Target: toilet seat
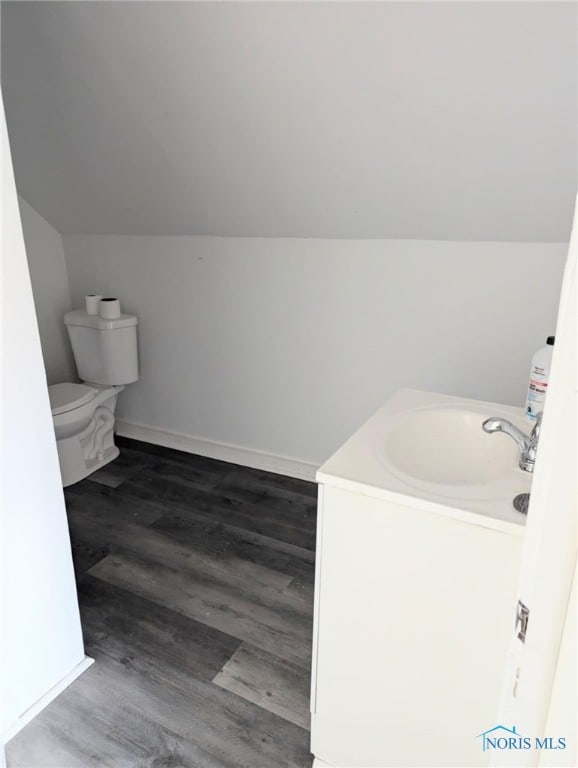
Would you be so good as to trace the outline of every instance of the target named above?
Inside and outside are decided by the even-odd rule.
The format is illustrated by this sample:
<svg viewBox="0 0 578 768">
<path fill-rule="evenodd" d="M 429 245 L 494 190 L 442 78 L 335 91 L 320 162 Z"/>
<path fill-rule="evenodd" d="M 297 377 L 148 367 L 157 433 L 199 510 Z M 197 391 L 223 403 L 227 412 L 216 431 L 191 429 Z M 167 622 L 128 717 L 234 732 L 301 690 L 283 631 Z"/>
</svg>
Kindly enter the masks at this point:
<svg viewBox="0 0 578 768">
<path fill-rule="evenodd" d="M 53 416 L 61 414 L 77 409 L 93 400 L 99 391 L 93 387 L 82 384 L 78 384 L 70 382 L 65 382 L 52 385 L 48 387 L 51 409 Z"/>
</svg>

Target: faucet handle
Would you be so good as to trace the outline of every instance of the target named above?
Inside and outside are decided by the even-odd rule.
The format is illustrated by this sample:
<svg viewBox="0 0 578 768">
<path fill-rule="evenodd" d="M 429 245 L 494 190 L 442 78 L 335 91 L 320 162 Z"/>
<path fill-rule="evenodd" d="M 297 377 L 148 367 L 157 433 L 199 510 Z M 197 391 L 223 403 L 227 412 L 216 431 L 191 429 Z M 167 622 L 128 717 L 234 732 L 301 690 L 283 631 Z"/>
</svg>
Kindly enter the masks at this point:
<svg viewBox="0 0 578 768">
<path fill-rule="evenodd" d="M 532 429 L 530 437 L 533 438 L 538 438 L 540 434 L 543 412 L 541 411 L 537 413 L 535 423 Z"/>
</svg>

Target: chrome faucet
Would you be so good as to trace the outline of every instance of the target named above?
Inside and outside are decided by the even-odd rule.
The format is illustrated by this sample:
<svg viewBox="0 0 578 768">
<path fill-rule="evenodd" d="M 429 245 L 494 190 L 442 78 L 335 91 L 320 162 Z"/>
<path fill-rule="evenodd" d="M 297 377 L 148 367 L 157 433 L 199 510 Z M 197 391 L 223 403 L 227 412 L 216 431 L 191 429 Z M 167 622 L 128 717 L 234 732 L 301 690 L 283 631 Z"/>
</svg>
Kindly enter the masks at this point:
<svg viewBox="0 0 578 768">
<path fill-rule="evenodd" d="M 530 435 L 527 435 L 506 419 L 498 417 L 492 417 L 484 421 L 482 425 L 483 430 L 488 433 L 503 432 L 511 437 L 519 447 L 520 453 L 519 465 L 521 469 L 531 473 L 534 471 L 535 459 L 541 427 L 542 412 L 539 412 Z"/>
</svg>

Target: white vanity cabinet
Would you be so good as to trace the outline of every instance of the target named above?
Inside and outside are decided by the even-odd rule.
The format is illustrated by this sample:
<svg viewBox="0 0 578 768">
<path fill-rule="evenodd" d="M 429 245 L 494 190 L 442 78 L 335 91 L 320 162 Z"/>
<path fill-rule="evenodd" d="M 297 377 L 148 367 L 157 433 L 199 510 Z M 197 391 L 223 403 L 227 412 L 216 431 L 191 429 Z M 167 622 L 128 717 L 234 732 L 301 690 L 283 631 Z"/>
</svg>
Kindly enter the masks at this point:
<svg viewBox="0 0 578 768">
<path fill-rule="evenodd" d="M 320 471 L 312 692 L 312 749 L 317 765 L 339 768 L 401 766 L 485 766 L 489 762 L 478 735 L 494 726 L 515 612 L 515 597 L 523 542 L 524 516 L 502 505 L 494 517 L 431 500 L 404 495 L 386 471 L 381 487 L 368 484 L 372 460 L 378 463 L 370 420 Z M 520 477 L 522 491 L 527 479 Z"/>
</svg>

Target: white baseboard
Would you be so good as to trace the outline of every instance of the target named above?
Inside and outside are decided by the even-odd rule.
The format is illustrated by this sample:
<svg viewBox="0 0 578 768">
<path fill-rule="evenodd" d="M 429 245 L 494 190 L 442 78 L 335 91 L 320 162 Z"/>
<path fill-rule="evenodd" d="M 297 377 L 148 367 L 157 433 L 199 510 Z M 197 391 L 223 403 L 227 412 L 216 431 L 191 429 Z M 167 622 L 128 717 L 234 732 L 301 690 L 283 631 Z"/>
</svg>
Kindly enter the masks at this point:
<svg viewBox="0 0 578 768">
<path fill-rule="evenodd" d="M 3 732 L 0 740 L 0 744 L 3 745 L 10 741 L 13 737 L 29 723 L 49 704 L 73 682 L 87 669 L 94 663 L 94 659 L 85 656 L 82 662 L 78 665 L 21 715 L 16 722 Z"/>
<path fill-rule="evenodd" d="M 221 443 L 122 420 L 116 420 L 116 433 L 122 436 L 142 441 L 212 458 L 231 463 L 310 481 L 314 481 L 317 468 L 314 464 L 225 443 Z"/>
</svg>

